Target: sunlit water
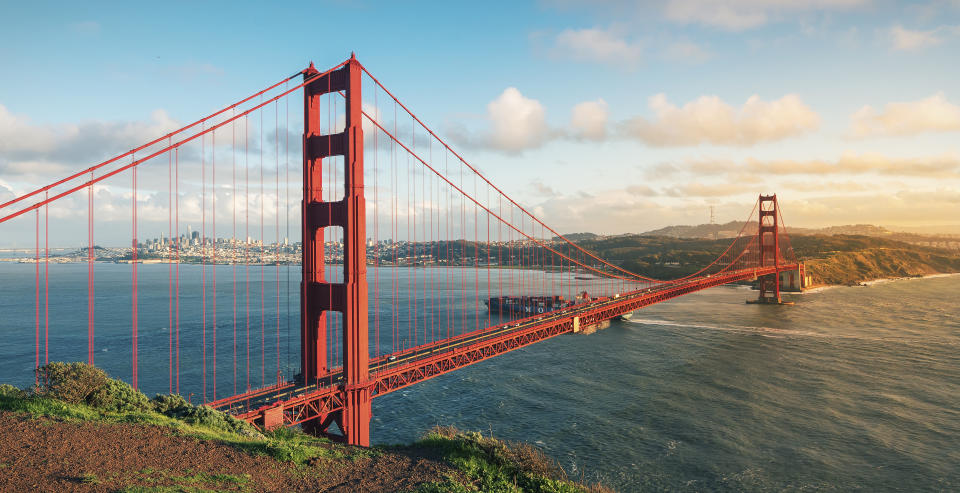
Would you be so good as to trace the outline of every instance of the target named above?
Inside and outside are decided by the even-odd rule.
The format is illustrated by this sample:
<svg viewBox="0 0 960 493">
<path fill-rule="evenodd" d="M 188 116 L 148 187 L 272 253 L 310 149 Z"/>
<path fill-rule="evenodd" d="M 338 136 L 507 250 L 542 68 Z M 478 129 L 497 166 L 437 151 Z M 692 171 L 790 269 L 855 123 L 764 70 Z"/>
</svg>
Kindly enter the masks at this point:
<svg viewBox="0 0 960 493">
<path fill-rule="evenodd" d="M 743 303 L 757 294 L 741 287 L 719 287 L 640 310 L 630 322 L 618 322 L 596 334 L 561 336 L 375 399 L 372 432 L 375 442 L 408 442 L 438 423 L 491 433 L 506 439 L 527 441 L 543 448 L 574 477 L 600 481 L 619 490 L 734 491 L 960 491 L 960 275 L 876 284 L 869 287 L 834 288 L 794 297 L 795 306 L 760 306 Z M 34 355 L 33 265 L 0 264 L 0 336 L 0 380 L 27 385 Z M 51 342 L 52 360 L 86 358 L 86 267 L 81 265 L 55 266 L 57 311 L 51 310 Z M 98 284 L 98 356 L 113 374 L 128 375 L 129 318 L 110 321 L 107 310 L 129 311 L 129 283 Z M 155 318 L 141 319 L 141 355 L 167 356 L 166 307 Z M 141 370 L 141 385 L 149 391 L 166 391 L 169 381 L 165 364 L 160 370 Z M 286 360 L 286 271 L 281 272 L 281 371 L 291 371 Z M 156 269 L 157 296 L 141 295 L 141 303 L 166 304 L 166 266 L 143 266 Z M 474 301 L 456 301 L 457 291 L 438 295 L 467 312 Z M 182 292 L 195 293 L 197 276 L 186 275 Z M 183 372 L 182 385 L 199 378 L 198 372 Z M 184 360 L 194 361 L 196 350 L 184 348 Z M 296 348 L 296 313 L 290 343 Z M 200 325 L 197 320 L 181 320 L 182 327 Z M 129 272 L 129 266 L 108 266 L 103 276 L 112 268 Z M 230 364 L 220 364 L 220 372 L 231 372 Z M 268 318 L 274 326 L 276 313 L 268 309 Z M 298 271 L 292 272 L 294 296 Z M 277 348 L 268 341 L 267 354 Z"/>
</svg>

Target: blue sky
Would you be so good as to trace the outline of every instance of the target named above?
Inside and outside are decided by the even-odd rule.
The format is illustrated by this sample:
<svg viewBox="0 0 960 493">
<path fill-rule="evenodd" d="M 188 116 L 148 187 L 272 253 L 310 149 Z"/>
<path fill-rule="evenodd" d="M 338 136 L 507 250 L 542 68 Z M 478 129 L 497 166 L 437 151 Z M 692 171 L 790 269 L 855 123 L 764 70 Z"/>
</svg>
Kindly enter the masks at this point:
<svg viewBox="0 0 960 493">
<path fill-rule="evenodd" d="M 744 217 L 758 193 L 778 192 L 787 222 L 798 227 L 868 222 L 896 227 L 957 225 L 960 206 L 960 63 L 960 1 L 902 2 L 872 0 L 817 0 L 800 3 L 777 0 L 744 0 L 718 4 L 704 0 L 648 2 L 557 0 L 538 2 L 285 2 L 278 4 L 231 2 L 170 2 L 146 6 L 133 2 L 3 2 L 0 26 L 0 193 L 19 194 L 42 182 L 44 174 L 31 171 L 29 162 L 55 160 L 29 144 L 32 133 L 82 124 L 116 125 L 151 121 L 160 109 L 169 120 L 186 123 L 315 62 L 318 67 L 333 66 L 352 52 L 398 96 L 511 194 L 562 231 L 638 232 L 670 224 L 707 222 L 709 205 L 715 205 L 720 222 Z M 127 133 L 117 145 L 128 149 L 151 135 Z M 61 159 L 59 174 L 92 164 Z"/>
</svg>

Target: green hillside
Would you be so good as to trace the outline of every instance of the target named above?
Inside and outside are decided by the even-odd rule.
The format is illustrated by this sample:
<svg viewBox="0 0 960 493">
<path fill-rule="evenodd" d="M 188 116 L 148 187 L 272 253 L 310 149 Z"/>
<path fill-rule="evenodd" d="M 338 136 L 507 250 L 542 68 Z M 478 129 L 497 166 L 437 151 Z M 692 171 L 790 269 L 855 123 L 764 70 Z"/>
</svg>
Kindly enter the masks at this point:
<svg viewBox="0 0 960 493">
<path fill-rule="evenodd" d="M 858 282 L 882 278 L 926 275 L 930 274 L 960 272 L 960 251 L 916 245 L 892 239 L 867 236 L 845 235 L 795 235 L 789 238 L 798 259 L 806 263 L 807 273 L 811 275 L 815 284 L 854 284 Z M 633 272 L 658 279 L 672 279 L 696 272 L 721 254 L 730 245 L 731 239 L 692 239 L 657 236 L 643 236 L 636 235 L 580 241 L 580 245 Z"/>
</svg>

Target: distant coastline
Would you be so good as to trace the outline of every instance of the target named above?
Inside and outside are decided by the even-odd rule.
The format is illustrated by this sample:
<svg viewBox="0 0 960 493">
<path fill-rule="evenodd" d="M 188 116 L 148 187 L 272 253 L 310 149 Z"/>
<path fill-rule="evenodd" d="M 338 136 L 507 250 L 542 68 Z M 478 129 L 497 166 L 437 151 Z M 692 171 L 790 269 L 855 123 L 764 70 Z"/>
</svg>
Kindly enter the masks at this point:
<svg viewBox="0 0 960 493">
<path fill-rule="evenodd" d="M 824 257 L 805 260 L 806 272 L 813 277 L 814 285 L 838 285 L 855 286 L 880 280 L 923 277 L 930 275 L 960 273 L 960 255 L 947 251 L 932 251 L 928 248 L 910 247 L 899 248 L 881 247 L 872 247 L 853 250 L 832 252 Z"/>
<path fill-rule="evenodd" d="M 949 277 L 960 276 L 960 272 L 953 272 L 949 273 L 938 273 L 914 276 L 900 276 L 896 277 L 880 278 L 862 281 L 860 283 L 852 285 L 842 284 L 814 284 L 805 289 L 803 293 L 812 293 L 819 292 L 824 290 L 842 287 L 868 287 L 877 285 L 903 281 L 930 279 Z"/>
</svg>

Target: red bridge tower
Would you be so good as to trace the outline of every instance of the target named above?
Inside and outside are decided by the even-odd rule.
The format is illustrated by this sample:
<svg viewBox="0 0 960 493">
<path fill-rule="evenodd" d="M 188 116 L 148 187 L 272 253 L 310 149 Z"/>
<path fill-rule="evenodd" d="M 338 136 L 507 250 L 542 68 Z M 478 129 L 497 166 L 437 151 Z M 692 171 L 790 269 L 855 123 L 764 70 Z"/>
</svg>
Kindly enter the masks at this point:
<svg viewBox="0 0 960 493">
<path fill-rule="evenodd" d="M 342 312 L 343 362 L 344 378 L 340 393 L 344 408 L 304 423 L 304 430 L 319 435 L 327 435 L 331 424 L 336 423 L 343 435 L 333 437 L 355 445 L 368 446 L 370 441 L 371 400 L 369 386 L 368 288 L 366 279 L 365 208 L 363 173 L 363 141 L 361 99 L 361 66 L 352 55 L 346 65 L 304 86 L 303 186 L 302 221 L 303 261 L 301 291 L 301 370 L 305 384 L 313 383 L 329 371 L 326 355 L 326 311 Z M 324 274 L 324 228 L 337 225 L 343 229 L 344 256 L 342 284 L 326 282 Z M 345 127 L 342 133 L 327 135 L 320 134 L 320 96 L 338 91 L 345 95 Z M 324 157 L 344 156 L 344 197 L 337 201 L 322 201 L 322 165 Z M 304 79 L 316 77 L 318 73 L 312 63 L 304 73 Z"/>
<path fill-rule="evenodd" d="M 759 277 L 759 303 L 773 303 L 778 304 L 782 302 L 780 292 L 780 254 L 778 230 L 778 206 L 776 194 L 767 196 L 759 195 L 759 211 L 758 242 L 759 250 L 758 267 L 766 267 L 772 264 L 776 269 L 776 273 Z"/>
</svg>

